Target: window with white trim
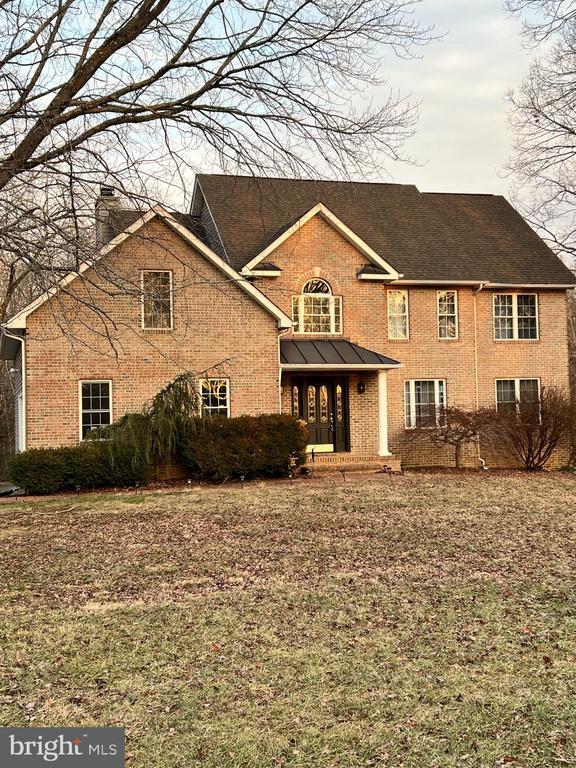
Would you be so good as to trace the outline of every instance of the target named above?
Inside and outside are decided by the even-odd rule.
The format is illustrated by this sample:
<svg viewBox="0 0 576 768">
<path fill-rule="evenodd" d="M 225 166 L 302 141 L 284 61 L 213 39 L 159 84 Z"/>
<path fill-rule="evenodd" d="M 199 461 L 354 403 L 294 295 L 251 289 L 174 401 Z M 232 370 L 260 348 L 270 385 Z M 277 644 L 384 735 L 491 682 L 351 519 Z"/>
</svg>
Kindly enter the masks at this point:
<svg viewBox="0 0 576 768">
<path fill-rule="evenodd" d="M 418 427 L 429 427 L 439 425 L 442 410 L 446 405 L 446 385 L 445 380 L 407 380 L 405 384 L 405 425 L 407 429 Z"/>
<path fill-rule="evenodd" d="M 407 290 L 395 290 L 387 290 L 388 328 L 388 338 L 392 340 L 401 340 L 409 338 L 408 292 Z"/>
<path fill-rule="evenodd" d="M 538 310 L 536 294 L 507 294 L 494 294 L 493 301 L 494 327 L 494 339 L 499 340 L 538 340 Z"/>
<path fill-rule="evenodd" d="M 449 290 L 451 291 L 437 291 L 437 298 L 438 320 L 438 338 L 443 339 L 458 339 L 458 310 L 457 291 Z"/>
<path fill-rule="evenodd" d="M 148 330 L 170 330 L 173 326 L 173 305 L 172 272 L 168 270 L 142 270 L 141 274 L 142 296 L 142 328 Z"/>
<path fill-rule="evenodd" d="M 230 414 L 230 391 L 229 380 L 225 378 L 209 378 L 205 379 L 201 379 L 199 383 L 200 400 L 201 416 L 206 417 L 219 416 L 228 417 Z"/>
<path fill-rule="evenodd" d="M 112 418 L 112 409 L 111 382 L 107 380 L 92 380 L 90 381 L 80 381 L 80 436 L 83 441 L 91 431 L 101 429 L 111 424 Z"/>
<path fill-rule="evenodd" d="M 292 298 L 293 327 L 295 333 L 312 334 L 340 334 L 342 330 L 342 316 L 341 297 L 332 295 L 331 287 L 326 281 L 319 278 L 315 278 L 307 281 L 302 290 L 301 294 Z"/>
<path fill-rule="evenodd" d="M 498 411 L 515 410 L 520 410 L 523 405 L 529 406 L 539 402 L 540 396 L 540 383 L 539 379 L 496 379 L 496 403 Z"/>
</svg>

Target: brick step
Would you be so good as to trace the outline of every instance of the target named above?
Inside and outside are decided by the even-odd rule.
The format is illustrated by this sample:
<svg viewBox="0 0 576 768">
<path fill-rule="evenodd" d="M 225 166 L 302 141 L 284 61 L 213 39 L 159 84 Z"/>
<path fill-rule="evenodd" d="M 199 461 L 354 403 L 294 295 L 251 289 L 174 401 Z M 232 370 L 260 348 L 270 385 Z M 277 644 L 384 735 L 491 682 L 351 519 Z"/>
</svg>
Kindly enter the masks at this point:
<svg viewBox="0 0 576 768">
<path fill-rule="evenodd" d="M 385 457 L 377 456 L 352 456 L 340 453 L 333 454 L 316 454 L 314 462 L 309 455 L 305 467 L 315 472 L 346 471 L 372 471 L 381 470 L 384 466 L 388 467 L 394 472 L 401 472 L 401 459 L 397 456 L 389 456 Z"/>
</svg>

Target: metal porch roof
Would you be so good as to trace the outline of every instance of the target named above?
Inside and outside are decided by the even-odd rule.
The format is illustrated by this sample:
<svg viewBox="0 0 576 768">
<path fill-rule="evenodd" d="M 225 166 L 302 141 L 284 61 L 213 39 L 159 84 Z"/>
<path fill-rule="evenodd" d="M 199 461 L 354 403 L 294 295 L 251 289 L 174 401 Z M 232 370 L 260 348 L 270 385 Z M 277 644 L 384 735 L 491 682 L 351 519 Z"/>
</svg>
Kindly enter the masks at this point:
<svg viewBox="0 0 576 768">
<path fill-rule="evenodd" d="M 281 339 L 280 344 L 280 363 L 282 368 L 325 369 L 383 369 L 401 366 L 400 362 L 378 353 L 365 348 L 343 339 Z"/>
</svg>

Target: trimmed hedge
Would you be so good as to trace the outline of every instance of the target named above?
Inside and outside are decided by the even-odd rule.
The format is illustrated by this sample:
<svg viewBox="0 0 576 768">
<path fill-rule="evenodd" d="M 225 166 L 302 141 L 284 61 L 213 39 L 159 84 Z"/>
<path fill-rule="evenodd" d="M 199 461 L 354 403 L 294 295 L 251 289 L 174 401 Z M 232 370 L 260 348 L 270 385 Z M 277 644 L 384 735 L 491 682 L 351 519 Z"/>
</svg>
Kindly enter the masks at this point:
<svg viewBox="0 0 576 768">
<path fill-rule="evenodd" d="M 182 430 L 176 457 L 192 476 L 199 479 L 222 481 L 226 479 L 287 476 L 291 468 L 305 463 L 308 434 L 304 423 L 288 415 L 273 414 L 251 417 L 224 418 L 220 417 L 191 419 Z M 151 473 L 151 463 L 139 441 L 129 442 L 124 434 L 110 431 L 106 441 L 88 441 L 77 446 L 51 449 L 34 449 L 15 455 L 8 466 L 9 479 L 30 494 L 48 494 L 57 492 L 112 487 L 128 487 L 146 483 Z"/>
<path fill-rule="evenodd" d="M 88 441 L 77 446 L 51 449 L 35 449 L 16 454 L 9 463 L 8 476 L 11 481 L 31 494 L 48 494 L 63 491 L 109 487 L 129 487 L 147 482 L 151 469 L 149 462 L 138 453 L 126 446 L 117 444 L 112 441 L 94 442 Z"/>
<path fill-rule="evenodd" d="M 242 416 L 233 418 L 215 417 L 194 420 L 181 438 L 179 448 L 179 459 L 195 478 L 219 481 L 235 478 L 275 477 L 288 476 L 292 462 L 297 466 L 305 462 L 308 435 L 305 424 L 289 415 L 271 414 L 258 416 Z"/>
</svg>

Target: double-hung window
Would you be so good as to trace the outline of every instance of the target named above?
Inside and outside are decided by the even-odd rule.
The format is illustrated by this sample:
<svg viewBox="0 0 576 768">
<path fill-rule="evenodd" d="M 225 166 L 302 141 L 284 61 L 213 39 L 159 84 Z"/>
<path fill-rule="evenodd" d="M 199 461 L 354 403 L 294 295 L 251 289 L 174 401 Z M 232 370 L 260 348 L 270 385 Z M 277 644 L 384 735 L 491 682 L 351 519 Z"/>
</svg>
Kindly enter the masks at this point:
<svg viewBox="0 0 576 768">
<path fill-rule="evenodd" d="M 142 328 L 146 330 L 170 330 L 173 326 L 173 299 L 172 272 L 168 270 L 142 270 L 141 276 L 142 290 Z"/>
<path fill-rule="evenodd" d="M 439 425 L 443 408 L 446 406 L 446 387 L 445 380 L 410 380 L 405 382 L 405 425 L 407 429 L 418 427 L 430 427 Z"/>
<path fill-rule="evenodd" d="M 458 339 L 457 291 L 438 291 L 437 296 L 438 320 L 438 338 L 443 339 Z"/>
<path fill-rule="evenodd" d="M 494 339 L 499 340 L 538 340 L 538 310 L 536 294 L 507 294 L 494 294 L 493 301 L 494 329 Z"/>
<path fill-rule="evenodd" d="M 498 411 L 514 411 L 521 410 L 523 406 L 529 408 L 540 401 L 540 386 L 539 379 L 498 379 L 496 382 L 496 402 Z"/>
<path fill-rule="evenodd" d="M 99 430 L 111 424 L 112 420 L 112 411 L 111 382 L 108 380 L 93 380 L 89 381 L 80 381 L 80 438 L 85 439 L 88 434 L 94 430 Z"/>
<path fill-rule="evenodd" d="M 319 278 L 314 278 L 306 282 L 300 295 L 294 296 L 292 300 L 293 322 L 294 332 L 305 334 L 340 334 L 342 330 L 342 314 L 341 297 L 332 295 L 332 289 L 326 281 Z"/>
<path fill-rule="evenodd" d="M 408 292 L 407 290 L 395 290 L 387 290 L 388 326 L 388 338 L 392 340 L 403 340 L 409 338 Z"/>
<path fill-rule="evenodd" d="M 204 417 L 219 416 L 228 417 L 230 414 L 230 391 L 229 380 L 225 378 L 208 378 L 200 380 L 199 386 L 201 415 Z"/>
</svg>

